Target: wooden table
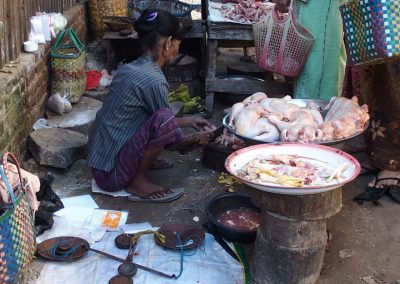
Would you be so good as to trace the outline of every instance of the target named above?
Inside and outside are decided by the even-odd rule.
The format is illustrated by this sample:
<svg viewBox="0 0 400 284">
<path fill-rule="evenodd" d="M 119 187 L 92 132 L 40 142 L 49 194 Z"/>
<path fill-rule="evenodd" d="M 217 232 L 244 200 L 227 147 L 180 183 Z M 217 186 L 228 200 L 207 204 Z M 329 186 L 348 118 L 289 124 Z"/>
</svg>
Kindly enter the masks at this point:
<svg viewBox="0 0 400 284">
<path fill-rule="evenodd" d="M 236 81 L 223 80 L 217 79 L 215 73 L 216 73 L 217 51 L 218 47 L 250 47 L 254 46 L 254 42 L 252 26 L 239 24 L 218 22 L 218 23 L 207 20 L 207 33 L 206 56 L 206 65 L 207 63 L 205 78 L 206 102 L 207 110 L 213 112 L 214 92 L 228 92 L 239 94 L 243 94 L 254 93 L 259 91 L 263 91 L 270 95 L 292 94 L 292 88 L 291 84 L 283 82 L 276 82 L 272 81 L 268 82 L 257 82 L 242 80 L 240 82 Z"/>
<path fill-rule="evenodd" d="M 114 69 L 115 69 L 118 62 L 125 56 L 135 57 L 141 53 L 141 49 L 139 45 L 137 32 L 133 31 L 133 33 L 127 36 L 123 36 L 119 35 L 119 32 L 106 32 L 103 38 L 105 45 L 107 57 L 107 69 L 110 73 Z M 193 25 L 189 32 L 185 35 L 185 39 L 203 39 L 205 32 L 205 24 L 200 20 L 194 20 Z"/>
</svg>

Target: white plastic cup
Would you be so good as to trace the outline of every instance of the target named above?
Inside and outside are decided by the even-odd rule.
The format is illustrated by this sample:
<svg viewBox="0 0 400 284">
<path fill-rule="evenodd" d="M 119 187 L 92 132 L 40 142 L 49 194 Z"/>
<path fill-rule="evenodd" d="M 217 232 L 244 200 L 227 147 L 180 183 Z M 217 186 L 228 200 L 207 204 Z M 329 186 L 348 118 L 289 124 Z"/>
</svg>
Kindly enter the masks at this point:
<svg viewBox="0 0 400 284">
<path fill-rule="evenodd" d="M 37 43 L 33 41 L 25 41 L 24 44 L 24 51 L 27 52 L 36 52 L 38 49 L 38 43 Z"/>
</svg>

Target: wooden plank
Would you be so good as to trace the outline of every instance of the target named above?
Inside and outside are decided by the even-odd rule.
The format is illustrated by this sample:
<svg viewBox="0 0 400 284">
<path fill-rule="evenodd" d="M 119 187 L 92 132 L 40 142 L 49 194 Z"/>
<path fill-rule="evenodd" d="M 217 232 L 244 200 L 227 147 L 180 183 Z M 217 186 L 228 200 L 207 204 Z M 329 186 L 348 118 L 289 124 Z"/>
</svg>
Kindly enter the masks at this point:
<svg viewBox="0 0 400 284">
<path fill-rule="evenodd" d="M 185 38 L 203 38 L 204 32 L 202 29 L 202 25 L 201 21 L 194 21 L 192 28 L 186 33 Z M 134 30 L 131 35 L 126 36 L 122 36 L 117 32 L 106 32 L 103 37 L 104 40 L 119 40 L 134 39 L 138 39 L 138 35 Z"/>
<path fill-rule="evenodd" d="M 33 12 L 37 13 L 35 12 L 39 12 L 43 11 L 43 7 L 42 7 L 44 4 L 42 0 L 38 0 L 36 10 Z"/>
<path fill-rule="evenodd" d="M 36 11 L 36 8 L 38 4 L 37 5 L 38 0 L 30 0 L 32 1 L 26 0 L 26 2 L 28 6 L 28 15 L 29 17 L 34 15 L 34 11 Z"/>
<path fill-rule="evenodd" d="M 202 21 L 198 20 L 194 20 L 193 23 L 193 25 L 190 30 L 186 33 L 185 38 L 202 38 L 205 31 L 205 26 L 203 26 Z"/>
<path fill-rule="evenodd" d="M 5 21 L 6 17 L 5 12 L 5 1 L 0 1 L 0 69 L 3 68 L 3 67 L 5 63 Z"/>
<path fill-rule="evenodd" d="M 292 84 L 284 82 L 278 82 L 274 81 L 268 82 L 258 81 L 246 79 L 240 80 L 232 80 L 220 79 L 206 79 L 206 92 L 223 92 L 239 94 L 249 94 L 262 91 L 272 95 L 290 95 L 293 93 L 293 89 Z"/>
<path fill-rule="evenodd" d="M 213 81 L 215 77 L 216 68 L 217 54 L 218 41 L 216 40 L 209 39 L 207 42 L 206 53 L 206 84 Z M 213 88 L 206 88 L 206 106 L 207 110 L 211 113 L 213 112 L 214 95 L 214 91 Z"/>
<path fill-rule="evenodd" d="M 233 40 L 219 40 L 218 43 L 218 47 L 236 48 L 249 47 L 254 47 L 254 41 L 250 40 L 252 41 Z"/>
<path fill-rule="evenodd" d="M 207 20 L 207 26 L 208 34 L 210 39 L 227 40 L 254 41 L 253 32 L 251 25 L 228 25 L 224 23 L 214 23 Z"/>
<path fill-rule="evenodd" d="M 15 60 L 20 54 L 23 46 L 21 39 L 21 30 L 20 15 L 21 11 L 20 9 L 19 0 L 13 0 L 12 3 L 12 17 L 11 17 L 13 26 L 13 30 L 12 34 L 14 35 L 13 41 L 14 57 Z M 20 16 L 15 16 L 15 15 L 19 15 Z"/>
<path fill-rule="evenodd" d="M 21 32 L 21 43 L 28 39 L 28 36 L 30 25 L 29 26 L 30 22 L 29 21 L 30 17 L 28 16 L 28 12 L 27 1 L 25 0 L 20 0 L 21 13 L 20 20 L 20 25 L 22 29 Z"/>
<path fill-rule="evenodd" d="M 11 34 L 11 12 L 10 8 L 11 6 L 12 0 L 4 0 L 3 2 L 5 3 L 5 7 L 4 9 L 6 17 L 5 20 L 5 53 L 5 61 L 7 62 L 11 60 L 12 60 L 12 53 L 11 49 L 12 45 Z"/>
</svg>

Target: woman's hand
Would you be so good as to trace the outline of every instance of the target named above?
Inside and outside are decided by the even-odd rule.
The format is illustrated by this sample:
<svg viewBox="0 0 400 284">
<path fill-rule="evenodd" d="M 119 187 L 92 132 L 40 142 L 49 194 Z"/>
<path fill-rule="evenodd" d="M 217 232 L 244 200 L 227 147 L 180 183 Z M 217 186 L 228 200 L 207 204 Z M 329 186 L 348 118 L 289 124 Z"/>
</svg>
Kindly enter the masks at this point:
<svg viewBox="0 0 400 284">
<path fill-rule="evenodd" d="M 200 145 L 204 146 L 208 144 L 213 137 L 214 136 L 212 132 L 207 130 L 203 131 L 200 131 L 196 133 L 192 134 L 196 137 L 197 143 L 199 145 Z"/>
<path fill-rule="evenodd" d="M 184 155 L 200 146 L 203 146 L 208 144 L 214 136 L 212 132 L 210 131 L 204 130 L 206 131 L 201 131 L 191 134 L 187 136 L 183 137 L 183 139 L 177 143 L 168 145 L 167 144 L 166 149 L 173 151 L 179 151 L 181 155 L 182 154 Z"/>
<path fill-rule="evenodd" d="M 207 131 L 211 132 L 216 129 L 216 127 L 206 120 L 202 118 L 194 117 L 191 120 L 190 126 L 199 131 Z"/>
<path fill-rule="evenodd" d="M 275 9 L 279 12 L 282 13 L 286 13 L 288 12 L 288 8 L 287 7 L 289 6 L 290 2 L 290 0 L 273 0 L 272 2 L 276 3 Z"/>
</svg>

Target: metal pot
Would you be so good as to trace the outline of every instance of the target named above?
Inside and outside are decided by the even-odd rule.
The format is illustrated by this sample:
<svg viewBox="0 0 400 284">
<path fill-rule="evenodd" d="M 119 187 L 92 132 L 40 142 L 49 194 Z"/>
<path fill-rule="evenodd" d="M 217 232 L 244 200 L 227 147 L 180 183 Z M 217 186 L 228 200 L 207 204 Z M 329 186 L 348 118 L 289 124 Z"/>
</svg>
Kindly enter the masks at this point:
<svg viewBox="0 0 400 284">
<path fill-rule="evenodd" d="M 235 242 L 250 243 L 255 241 L 256 231 L 244 231 L 235 229 L 224 225 L 218 221 L 218 216 L 223 213 L 229 210 L 241 208 L 249 208 L 260 213 L 260 209 L 253 204 L 251 202 L 249 195 L 242 193 L 224 193 L 213 197 L 207 202 L 206 207 L 206 213 L 208 218 L 219 235 L 226 240 L 231 242 Z"/>
<path fill-rule="evenodd" d="M 216 100 L 220 101 L 226 104 L 232 105 L 234 104 L 242 101 L 252 94 L 252 93 L 245 94 L 241 94 L 224 92 L 220 92 L 220 93 L 216 92 L 215 95 L 216 96 Z M 255 77 L 251 76 L 239 75 L 226 75 L 218 77 L 215 79 L 220 79 L 234 81 L 252 80 L 253 81 L 265 82 L 265 80 Z"/>
</svg>

